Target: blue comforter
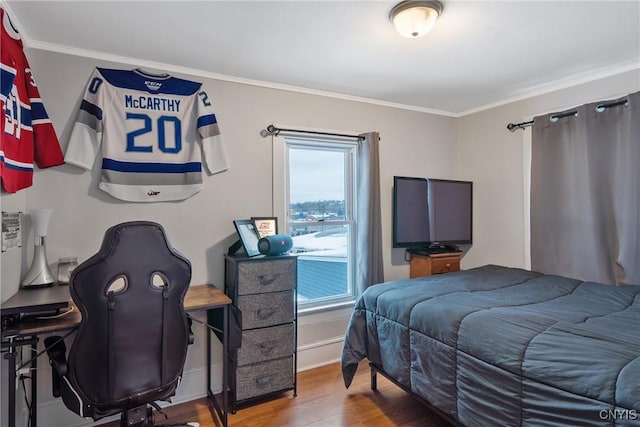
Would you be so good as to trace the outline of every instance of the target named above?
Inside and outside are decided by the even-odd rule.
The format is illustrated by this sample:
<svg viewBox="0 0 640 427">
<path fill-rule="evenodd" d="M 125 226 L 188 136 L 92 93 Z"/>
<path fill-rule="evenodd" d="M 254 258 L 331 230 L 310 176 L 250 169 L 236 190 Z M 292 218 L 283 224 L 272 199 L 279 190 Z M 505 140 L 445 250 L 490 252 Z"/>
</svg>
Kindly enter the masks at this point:
<svg viewBox="0 0 640 427">
<path fill-rule="evenodd" d="M 640 426 L 640 286 L 611 286 L 498 266 L 487 266 L 455 273 L 389 282 L 370 287 L 358 300 L 346 334 L 342 357 L 342 368 L 346 387 L 350 385 L 360 360 L 366 357 L 401 384 L 461 424 L 469 426 Z"/>
</svg>

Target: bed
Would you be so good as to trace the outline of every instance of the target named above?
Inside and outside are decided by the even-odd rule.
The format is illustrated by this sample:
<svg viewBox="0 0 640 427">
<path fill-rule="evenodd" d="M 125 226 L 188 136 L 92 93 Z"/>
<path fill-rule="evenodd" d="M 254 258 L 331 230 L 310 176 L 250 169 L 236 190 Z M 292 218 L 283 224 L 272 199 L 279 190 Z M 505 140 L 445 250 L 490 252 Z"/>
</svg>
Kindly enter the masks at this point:
<svg viewBox="0 0 640 427">
<path fill-rule="evenodd" d="M 640 285 L 611 286 L 506 267 L 490 265 L 458 272 L 389 282 L 369 287 L 358 300 L 346 332 L 342 356 L 342 369 L 345 385 L 349 387 L 360 361 L 367 357 L 372 368 L 372 388 L 375 383 L 375 372 L 380 372 L 436 409 L 454 424 L 468 426 L 640 426 Z"/>
</svg>

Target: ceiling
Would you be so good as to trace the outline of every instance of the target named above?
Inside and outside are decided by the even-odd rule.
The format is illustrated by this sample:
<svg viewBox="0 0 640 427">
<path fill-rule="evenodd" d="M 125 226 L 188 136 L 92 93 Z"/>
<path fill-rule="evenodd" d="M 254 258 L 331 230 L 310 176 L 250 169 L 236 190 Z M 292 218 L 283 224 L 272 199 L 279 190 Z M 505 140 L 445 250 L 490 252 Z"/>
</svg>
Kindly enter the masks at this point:
<svg viewBox="0 0 640 427">
<path fill-rule="evenodd" d="M 30 47 L 120 61 L 143 67 L 157 68 L 258 85 L 317 93 L 448 115 L 456 117 L 509 101 L 640 67 L 640 1 L 444 1 L 444 10 L 433 31 L 422 38 L 406 39 L 397 34 L 387 17 L 394 1 L 135 1 L 113 2 L 85 1 L 6 1 L 7 8 Z"/>
</svg>

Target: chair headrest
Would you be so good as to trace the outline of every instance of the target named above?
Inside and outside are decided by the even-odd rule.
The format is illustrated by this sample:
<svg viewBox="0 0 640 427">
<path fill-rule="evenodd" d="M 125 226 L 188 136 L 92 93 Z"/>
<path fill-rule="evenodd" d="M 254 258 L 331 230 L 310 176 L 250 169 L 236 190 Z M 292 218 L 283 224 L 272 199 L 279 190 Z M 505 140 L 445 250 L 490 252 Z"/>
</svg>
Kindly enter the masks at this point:
<svg viewBox="0 0 640 427">
<path fill-rule="evenodd" d="M 77 296 L 81 300 L 85 300 L 82 289 L 88 281 L 91 289 L 88 291 L 92 296 L 97 288 L 101 289 L 102 296 L 106 296 L 111 284 L 119 277 L 124 277 L 128 284 L 147 284 L 155 277 L 160 276 L 165 282 L 170 283 L 175 287 L 185 289 L 189 285 L 191 277 L 191 266 L 189 261 L 181 254 L 173 248 L 167 238 L 162 226 L 154 222 L 144 221 L 134 221 L 119 224 L 109 228 L 106 232 L 100 249 L 97 253 L 77 267 L 72 274 L 70 282 L 72 295 L 75 301 Z"/>
</svg>

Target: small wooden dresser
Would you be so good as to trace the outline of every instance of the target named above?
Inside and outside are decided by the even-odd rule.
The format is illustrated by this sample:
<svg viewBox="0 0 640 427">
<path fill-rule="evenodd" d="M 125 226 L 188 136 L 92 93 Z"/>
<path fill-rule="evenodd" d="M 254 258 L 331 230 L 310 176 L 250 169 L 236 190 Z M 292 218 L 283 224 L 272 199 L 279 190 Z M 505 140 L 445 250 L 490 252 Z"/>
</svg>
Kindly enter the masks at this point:
<svg viewBox="0 0 640 427">
<path fill-rule="evenodd" d="M 450 252 L 448 253 L 418 254 L 412 254 L 410 262 L 410 278 L 418 277 L 457 271 L 460 271 L 460 259 L 462 255 L 462 252 Z"/>
</svg>

